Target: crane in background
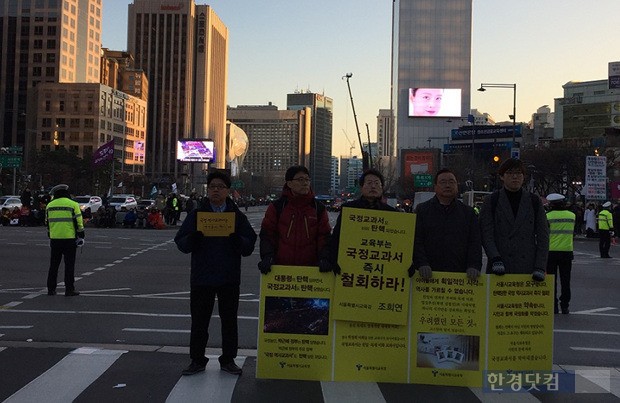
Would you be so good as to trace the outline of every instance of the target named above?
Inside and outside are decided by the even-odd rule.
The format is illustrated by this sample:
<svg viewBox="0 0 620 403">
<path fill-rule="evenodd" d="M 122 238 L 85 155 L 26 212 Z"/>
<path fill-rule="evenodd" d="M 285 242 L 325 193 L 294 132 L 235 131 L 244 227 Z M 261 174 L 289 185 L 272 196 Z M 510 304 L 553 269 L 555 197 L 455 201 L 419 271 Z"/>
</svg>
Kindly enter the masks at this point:
<svg viewBox="0 0 620 403">
<path fill-rule="evenodd" d="M 349 143 L 350 145 L 350 150 L 349 157 L 352 157 L 352 152 L 355 147 L 355 141 L 351 141 L 348 136 L 348 135 L 344 129 L 342 129 L 343 133 L 344 133 L 345 137 Z"/>
<path fill-rule="evenodd" d="M 352 76 L 352 73 L 347 73 L 342 79 L 346 78 L 349 93 L 351 101 L 352 109 L 359 142 L 362 155 L 362 165 L 364 171 L 368 169 L 370 165 L 369 162 L 369 157 L 368 153 L 364 150 L 361 138 L 361 134 L 359 128 L 352 95 L 349 80 Z M 370 143 L 369 146 L 370 149 Z"/>
</svg>

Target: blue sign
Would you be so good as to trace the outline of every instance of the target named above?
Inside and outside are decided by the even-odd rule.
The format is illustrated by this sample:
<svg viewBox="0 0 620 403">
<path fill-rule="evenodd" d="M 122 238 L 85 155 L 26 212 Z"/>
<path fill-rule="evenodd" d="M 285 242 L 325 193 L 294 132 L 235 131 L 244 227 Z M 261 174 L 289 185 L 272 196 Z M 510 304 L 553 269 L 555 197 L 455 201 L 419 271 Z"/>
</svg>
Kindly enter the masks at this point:
<svg viewBox="0 0 620 403">
<path fill-rule="evenodd" d="M 462 127 L 458 129 L 451 129 L 451 140 L 458 140 L 484 139 L 486 140 L 500 138 L 513 138 L 513 125 L 497 126 L 480 125 L 478 126 L 473 125 L 469 127 Z M 515 125 L 515 137 L 521 137 L 521 125 Z"/>
<path fill-rule="evenodd" d="M 492 150 L 494 149 L 499 151 L 504 150 L 512 149 L 513 145 L 512 141 L 503 141 L 501 142 L 494 142 L 474 143 L 474 150 Z M 450 144 L 444 144 L 443 149 L 444 154 L 457 153 L 470 152 L 471 154 L 472 148 L 472 143 L 452 143 Z"/>
</svg>

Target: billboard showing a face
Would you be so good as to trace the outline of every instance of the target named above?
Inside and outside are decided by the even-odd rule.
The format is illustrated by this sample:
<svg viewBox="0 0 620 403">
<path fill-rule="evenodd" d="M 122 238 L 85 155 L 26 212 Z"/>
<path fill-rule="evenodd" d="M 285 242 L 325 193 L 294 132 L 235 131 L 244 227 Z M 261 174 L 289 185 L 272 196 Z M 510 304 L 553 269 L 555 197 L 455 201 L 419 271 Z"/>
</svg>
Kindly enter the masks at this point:
<svg viewBox="0 0 620 403">
<path fill-rule="evenodd" d="M 194 162 L 209 163 L 213 161 L 215 153 L 213 140 L 195 139 L 185 139 L 177 141 L 177 150 L 176 157 L 179 162 Z"/>
<path fill-rule="evenodd" d="M 420 88 L 409 88 L 409 117 L 461 117 L 461 89 Z"/>
</svg>

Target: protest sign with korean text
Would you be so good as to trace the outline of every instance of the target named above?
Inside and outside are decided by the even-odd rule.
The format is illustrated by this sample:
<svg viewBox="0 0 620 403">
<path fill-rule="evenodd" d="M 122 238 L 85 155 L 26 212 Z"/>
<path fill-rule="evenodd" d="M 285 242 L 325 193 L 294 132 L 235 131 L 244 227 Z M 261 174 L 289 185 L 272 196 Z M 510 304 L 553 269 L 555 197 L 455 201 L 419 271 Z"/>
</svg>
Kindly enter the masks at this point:
<svg viewBox="0 0 620 403">
<path fill-rule="evenodd" d="M 415 215 L 399 212 L 350 208 L 343 208 L 341 215 L 341 227 L 338 256 L 338 263 L 342 272 L 336 279 L 334 299 L 334 318 L 340 320 L 349 320 L 354 317 L 356 321 L 402 325 L 407 325 L 410 282 L 406 271 L 412 263 L 413 245 L 415 226 Z"/>
<path fill-rule="evenodd" d="M 274 265 L 268 275 L 261 275 L 257 362 L 256 378 L 311 380 L 332 380 L 332 341 L 333 337 L 331 311 L 334 281 L 334 275 L 330 273 L 322 273 L 315 267 Z"/>
<path fill-rule="evenodd" d="M 481 386 L 484 366 L 484 357 L 486 322 L 486 276 L 481 276 L 476 280 L 469 280 L 465 273 L 454 273 L 434 271 L 431 279 L 427 280 L 420 277 L 418 273 L 413 277 L 411 315 L 411 382 L 435 385 L 464 386 Z"/>
<path fill-rule="evenodd" d="M 217 213 L 215 212 L 197 212 L 197 230 L 202 232 L 204 236 L 219 236 L 217 237 L 227 236 L 234 232 L 235 228 L 235 212 L 229 212 Z"/>
</svg>

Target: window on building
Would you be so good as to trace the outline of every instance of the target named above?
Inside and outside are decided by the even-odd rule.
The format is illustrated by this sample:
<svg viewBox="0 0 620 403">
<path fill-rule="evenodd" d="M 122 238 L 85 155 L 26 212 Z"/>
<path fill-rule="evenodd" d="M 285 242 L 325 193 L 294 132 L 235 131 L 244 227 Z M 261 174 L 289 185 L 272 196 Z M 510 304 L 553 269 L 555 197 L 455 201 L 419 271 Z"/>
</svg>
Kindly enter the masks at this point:
<svg viewBox="0 0 620 403">
<path fill-rule="evenodd" d="M 33 56 L 33 62 L 37 63 L 41 63 L 43 60 L 43 54 L 41 53 L 34 53 Z"/>
<path fill-rule="evenodd" d="M 50 110 L 51 112 L 51 101 L 47 100 L 46 102 L 45 100 L 45 111 L 49 112 Z"/>
<path fill-rule="evenodd" d="M 47 42 L 47 49 L 55 49 L 56 47 L 56 40 L 54 39 L 48 39 Z"/>
<path fill-rule="evenodd" d="M 46 56 L 46 62 L 51 63 L 55 63 L 56 61 L 56 54 L 54 53 L 48 53 Z"/>
<path fill-rule="evenodd" d="M 46 67 L 46 77 L 54 77 L 55 75 L 55 67 Z"/>
<path fill-rule="evenodd" d="M 64 128 L 66 124 L 66 122 L 65 118 L 56 118 L 56 127 L 60 128 Z"/>
<path fill-rule="evenodd" d="M 34 29 L 34 35 L 37 36 L 42 36 L 43 34 L 43 26 L 35 26 Z"/>
<path fill-rule="evenodd" d="M 70 121 L 70 127 L 73 128 L 79 128 L 80 126 L 80 119 L 78 118 L 71 118 Z"/>
</svg>

